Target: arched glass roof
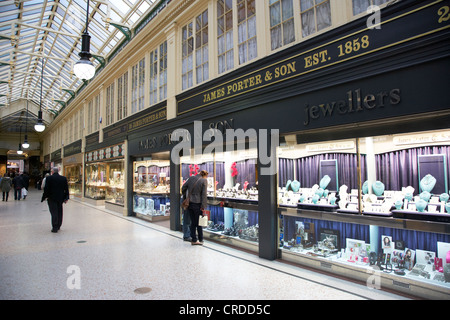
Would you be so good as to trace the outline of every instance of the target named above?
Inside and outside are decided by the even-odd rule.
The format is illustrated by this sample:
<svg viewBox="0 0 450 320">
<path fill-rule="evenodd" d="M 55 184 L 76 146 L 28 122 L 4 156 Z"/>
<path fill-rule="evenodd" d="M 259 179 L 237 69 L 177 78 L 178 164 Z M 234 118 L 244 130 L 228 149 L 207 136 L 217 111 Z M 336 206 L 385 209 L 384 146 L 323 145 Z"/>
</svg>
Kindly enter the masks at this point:
<svg viewBox="0 0 450 320">
<path fill-rule="evenodd" d="M 30 99 L 40 102 L 41 73 L 43 69 L 43 82 L 42 109 L 52 113 L 57 113 L 67 102 L 83 83 L 73 73 L 73 66 L 79 59 L 78 54 L 81 50 L 81 35 L 84 31 L 86 22 L 87 0 L 1 0 L 0 5 L 0 107 L 6 106 L 18 99 Z M 137 23 L 161 1 L 155 0 L 89 0 L 89 26 L 88 30 L 91 37 L 90 53 L 98 57 L 91 59 L 97 69 L 102 58 L 106 58 L 124 39 L 127 30 L 133 30 Z"/>
</svg>

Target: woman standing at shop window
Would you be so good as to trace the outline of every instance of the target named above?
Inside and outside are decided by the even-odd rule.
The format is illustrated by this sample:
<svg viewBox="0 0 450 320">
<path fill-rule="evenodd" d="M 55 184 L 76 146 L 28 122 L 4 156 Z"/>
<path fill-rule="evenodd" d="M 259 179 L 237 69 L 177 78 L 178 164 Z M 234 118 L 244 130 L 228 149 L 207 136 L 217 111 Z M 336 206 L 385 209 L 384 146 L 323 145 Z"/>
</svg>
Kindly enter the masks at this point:
<svg viewBox="0 0 450 320">
<path fill-rule="evenodd" d="M 207 208 L 207 185 L 208 187 L 207 178 L 209 173 L 203 170 L 197 175 L 189 178 L 183 185 L 182 190 L 183 198 L 189 197 L 189 205 L 188 210 L 191 221 L 190 229 L 192 241 L 191 244 L 194 245 L 203 245 L 203 231 L 202 227 L 198 225 L 200 215 L 204 216 L 203 215 L 203 210 Z M 198 239 L 196 233 L 198 233 Z"/>
</svg>

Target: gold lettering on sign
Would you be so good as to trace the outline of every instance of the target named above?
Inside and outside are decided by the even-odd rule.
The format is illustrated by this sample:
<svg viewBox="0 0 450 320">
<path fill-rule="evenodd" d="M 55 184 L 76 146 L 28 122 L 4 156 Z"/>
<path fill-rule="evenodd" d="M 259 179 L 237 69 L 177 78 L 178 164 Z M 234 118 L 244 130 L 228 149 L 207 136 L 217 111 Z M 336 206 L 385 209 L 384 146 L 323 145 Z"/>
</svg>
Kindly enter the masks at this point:
<svg viewBox="0 0 450 320">
<path fill-rule="evenodd" d="M 157 111 L 150 114 L 137 120 L 133 121 L 128 125 L 128 129 L 131 130 L 142 127 L 155 122 L 166 119 L 167 115 L 166 113 L 166 109 L 158 111 Z"/>
<path fill-rule="evenodd" d="M 264 74 L 257 74 L 243 79 L 238 81 L 231 82 L 223 86 L 207 92 L 203 94 L 203 103 L 205 104 L 220 100 L 223 98 L 232 96 L 238 94 L 265 84 L 270 84 L 271 81 L 288 76 L 297 72 L 296 61 L 279 66 L 274 69 L 273 68 L 273 72 L 269 71 L 265 71 Z"/>
</svg>

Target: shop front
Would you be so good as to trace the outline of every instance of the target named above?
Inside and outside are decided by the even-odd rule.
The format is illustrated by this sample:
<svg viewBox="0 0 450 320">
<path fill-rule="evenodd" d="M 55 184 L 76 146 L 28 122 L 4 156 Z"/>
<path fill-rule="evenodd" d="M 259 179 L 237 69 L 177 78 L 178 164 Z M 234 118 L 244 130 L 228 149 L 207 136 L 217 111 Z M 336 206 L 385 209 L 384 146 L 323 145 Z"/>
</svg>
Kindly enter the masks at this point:
<svg viewBox="0 0 450 320">
<path fill-rule="evenodd" d="M 62 161 L 64 170 L 64 176 L 67 178 L 69 187 L 69 192 L 71 196 L 82 197 L 83 193 L 83 155 L 81 151 L 82 141 L 80 140 L 69 145 L 64 147 L 64 157 Z"/>
<path fill-rule="evenodd" d="M 84 200 L 95 205 L 105 205 L 105 208 L 121 213 L 124 213 L 125 201 L 125 161 L 126 147 L 124 142 L 109 145 L 107 141 L 103 142 L 103 147 L 93 150 L 89 146 L 94 144 L 88 141 L 98 141 L 98 134 L 86 137 L 86 144 L 84 176 Z M 98 148 L 99 144 L 95 143 Z"/>
<path fill-rule="evenodd" d="M 51 153 L 50 168 L 57 167 L 60 173 L 61 171 L 62 173 L 62 149 L 59 149 Z"/>
<path fill-rule="evenodd" d="M 129 153 L 128 180 L 132 188 L 128 188 L 128 196 L 131 200 L 128 205 L 128 212 L 132 215 L 147 221 L 154 222 L 169 220 L 171 211 L 170 190 L 172 174 L 170 160 L 170 134 L 166 131 L 160 132 L 162 123 L 167 119 L 166 104 L 157 104 L 144 112 L 135 115 L 127 122 L 126 127 L 130 146 Z"/>
<path fill-rule="evenodd" d="M 260 257 L 272 260 L 281 259 L 366 282 L 368 286 L 387 288 L 427 298 L 450 299 L 450 213 L 449 195 L 450 101 L 446 92 L 449 86 L 449 19 L 441 19 L 445 1 L 410 1 L 383 10 L 381 29 L 368 29 L 365 20 L 361 19 L 249 65 L 200 87 L 178 96 L 178 118 L 166 122 L 165 134 L 171 136 L 171 229 L 180 230 L 180 189 L 183 181 L 200 170 L 209 170 L 208 191 L 210 223 L 206 230 L 210 238 L 258 252 Z M 185 135 L 176 135 L 174 129 L 185 129 Z"/>
</svg>

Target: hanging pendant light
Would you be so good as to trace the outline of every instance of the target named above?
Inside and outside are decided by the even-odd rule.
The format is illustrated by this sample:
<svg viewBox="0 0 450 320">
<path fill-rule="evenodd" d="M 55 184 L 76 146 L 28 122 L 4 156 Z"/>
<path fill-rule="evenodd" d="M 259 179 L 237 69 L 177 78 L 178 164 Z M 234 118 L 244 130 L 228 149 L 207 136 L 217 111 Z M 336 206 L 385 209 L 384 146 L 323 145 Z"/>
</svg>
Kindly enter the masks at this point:
<svg viewBox="0 0 450 320">
<path fill-rule="evenodd" d="M 38 120 L 34 127 L 34 129 L 38 132 L 43 132 L 45 130 L 45 126 L 42 119 L 42 111 L 39 111 L 38 114 Z"/>
<path fill-rule="evenodd" d="M 27 128 L 28 112 L 28 99 L 27 101 L 27 106 L 26 123 L 26 128 L 25 132 L 24 141 L 22 145 L 22 146 L 24 149 L 28 149 L 30 146 L 29 142 L 28 144 Z"/>
<path fill-rule="evenodd" d="M 90 52 L 90 36 L 88 32 L 89 18 L 89 0 L 87 2 L 86 25 L 84 33 L 82 35 L 82 43 L 81 52 L 79 53 L 80 59 L 74 66 L 74 72 L 77 77 L 82 80 L 89 80 L 93 78 L 95 74 L 95 67 L 90 60 L 92 56 Z"/>
<path fill-rule="evenodd" d="M 45 126 L 43 122 L 42 113 L 42 100 L 43 82 L 43 60 L 42 60 L 41 79 L 40 101 L 40 109 L 38 112 L 38 120 L 34 127 L 34 129 L 38 132 L 42 132 L 45 130 Z"/>
<path fill-rule="evenodd" d="M 30 145 L 29 144 L 27 140 L 27 135 L 25 135 L 24 141 L 22 145 L 24 149 L 28 149 Z"/>
<path fill-rule="evenodd" d="M 19 147 L 17 151 L 17 154 L 22 155 L 23 154 L 23 150 L 21 149 L 21 145 L 19 142 Z"/>
<path fill-rule="evenodd" d="M 20 141 L 21 141 L 21 125 L 20 127 L 19 142 L 19 148 L 18 146 L 17 154 L 21 155 L 23 154 L 22 145 Z"/>
</svg>

